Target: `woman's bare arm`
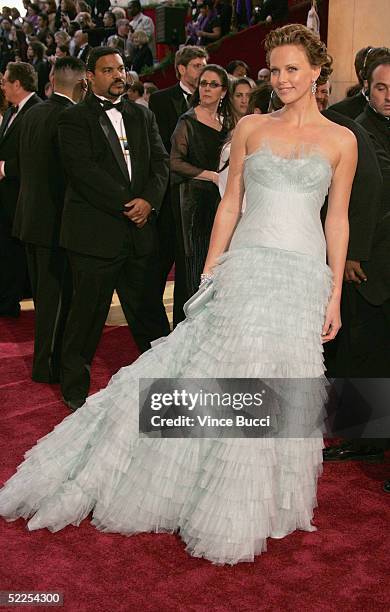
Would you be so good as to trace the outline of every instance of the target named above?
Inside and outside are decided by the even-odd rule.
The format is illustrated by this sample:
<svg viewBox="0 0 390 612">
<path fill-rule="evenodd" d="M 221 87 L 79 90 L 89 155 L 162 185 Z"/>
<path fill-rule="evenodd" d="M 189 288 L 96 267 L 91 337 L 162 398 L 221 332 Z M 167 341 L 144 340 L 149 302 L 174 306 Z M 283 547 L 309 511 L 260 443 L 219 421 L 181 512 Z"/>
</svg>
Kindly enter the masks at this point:
<svg viewBox="0 0 390 612">
<path fill-rule="evenodd" d="M 342 284 L 349 237 L 348 209 L 351 190 L 357 163 L 357 145 L 355 136 L 348 130 L 345 130 L 344 137 L 337 142 L 340 150 L 340 157 L 334 173 L 328 199 L 328 209 L 325 224 L 325 232 L 327 247 L 328 263 L 333 272 L 334 284 L 334 294 L 341 295 Z"/>
<path fill-rule="evenodd" d="M 357 163 L 357 144 L 355 136 L 348 130 L 344 128 L 344 132 L 338 140 L 338 147 L 340 151 L 340 157 L 333 176 L 328 203 L 328 210 L 325 225 L 325 232 L 327 247 L 328 263 L 333 273 L 333 291 L 327 308 L 325 320 L 322 331 L 322 341 L 327 342 L 334 339 L 341 326 L 340 309 L 340 303 L 344 270 L 347 252 L 349 236 L 348 209 L 351 190 Z"/>
</svg>

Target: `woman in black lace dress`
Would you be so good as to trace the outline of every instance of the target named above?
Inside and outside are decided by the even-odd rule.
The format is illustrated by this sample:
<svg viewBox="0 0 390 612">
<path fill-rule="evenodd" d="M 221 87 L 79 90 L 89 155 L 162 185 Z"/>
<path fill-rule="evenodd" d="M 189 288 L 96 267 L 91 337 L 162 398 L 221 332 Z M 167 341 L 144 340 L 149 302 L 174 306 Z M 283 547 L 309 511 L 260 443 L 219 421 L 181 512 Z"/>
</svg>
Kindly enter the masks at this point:
<svg viewBox="0 0 390 612">
<path fill-rule="evenodd" d="M 180 193 L 179 202 L 185 252 L 188 295 L 192 295 L 197 290 L 208 249 L 213 222 L 220 199 L 218 188 L 218 171 L 220 152 L 231 125 L 231 110 L 228 95 L 228 77 L 226 71 L 218 65 L 211 64 L 205 67 L 201 73 L 198 87 L 190 101 L 191 107 L 180 119 L 172 136 L 171 162 L 171 180 L 173 187 L 178 186 Z"/>
</svg>

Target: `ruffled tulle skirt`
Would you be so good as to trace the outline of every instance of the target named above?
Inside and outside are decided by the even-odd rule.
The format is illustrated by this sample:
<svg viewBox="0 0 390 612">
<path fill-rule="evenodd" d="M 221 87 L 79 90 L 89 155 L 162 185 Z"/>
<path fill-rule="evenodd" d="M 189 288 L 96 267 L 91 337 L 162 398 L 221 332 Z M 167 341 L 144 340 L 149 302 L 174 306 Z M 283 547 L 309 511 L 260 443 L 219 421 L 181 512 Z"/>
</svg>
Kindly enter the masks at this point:
<svg viewBox="0 0 390 612">
<path fill-rule="evenodd" d="M 282 537 L 297 529 L 314 531 L 311 522 L 316 501 L 316 487 L 322 464 L 322 438 L 240 439 L 151 439 L 138 437 L 138 382 L 140 378 L 229 378 L 322 378 L 324 369 L 320 335 L 331 286 L 331 275 L 328 266 L 305 255 L 267 248 L 235 249 L 222 256 L 215 275 L 215 295 L 196 317 L 180 324 L 169 337 L 159 342 L 133 364 L 120 370 L 104 390 L 90 397 L 82 408 L 65 419 L 25 454 L 25 460 L 0 492 L 0 514 L 8 520 L 25 517 L 30 530 L 46 527 L 54 532 L 69 524 L 77 525 L 92 511 L 92 522 L 99 530 L 129 535 L 140 532 L 179 532 L 190 554 L 218 563 L 234 563 L 253 560 L 255 555 L 265 550 L 267 537 Z M 302 405 L 302 419 L 310 418 L 310 410 L 318 411 L 318 395 Z"/>
</svg>

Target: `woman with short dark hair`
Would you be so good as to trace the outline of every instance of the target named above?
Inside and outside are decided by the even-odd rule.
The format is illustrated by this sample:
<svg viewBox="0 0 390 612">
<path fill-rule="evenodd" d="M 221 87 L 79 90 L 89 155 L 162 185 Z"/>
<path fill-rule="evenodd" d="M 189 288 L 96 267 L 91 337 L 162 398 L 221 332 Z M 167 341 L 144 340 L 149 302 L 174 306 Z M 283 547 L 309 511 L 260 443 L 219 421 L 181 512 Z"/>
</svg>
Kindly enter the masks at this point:
<svg viewBox="0 0 390 612">
<path fill-rule="evenodd" d="M 172 185 L 179 187 L 183 237 L 185 251 L 188 297 L 196 292 L 207 253 L 213 223 L 220 199 L 218 188 L 218 168 L 221 149 L 232 123 L 232 114 L 229 101 L 228 76 L 225 70 L 217 65 L 211 64 L 204 67 L 200 74 L 198 87 L 190 100 L 191 108 L 180 118 L 172 137 L 171 161 Z"/>
<path fill-rule="evenodd" d="M 227 73 L 237 78 L 247 77 L 249 75 L 250 71 L 248 64 L 241 60 L 232 60 L 226 67 Z"/>
</svg>

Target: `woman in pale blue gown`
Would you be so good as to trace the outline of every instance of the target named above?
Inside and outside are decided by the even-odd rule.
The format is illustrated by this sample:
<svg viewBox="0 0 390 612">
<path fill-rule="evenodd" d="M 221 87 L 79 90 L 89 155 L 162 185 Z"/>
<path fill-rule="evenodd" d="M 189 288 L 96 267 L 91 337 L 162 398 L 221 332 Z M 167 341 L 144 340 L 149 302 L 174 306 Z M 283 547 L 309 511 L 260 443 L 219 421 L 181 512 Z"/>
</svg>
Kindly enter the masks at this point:
<svg viewBox="0 0 390 612">
<path fill-rule="evenodd" d="M 314 94 L 316 81 L 321 73 L 329 76 L 330 61 L 322 42 L 303 26 L 290 25 L 269 33 L 266 43 L 273 87 L 286 106 L 275 114 L 246 116 L 237 126 L 232 143 L 227 191 L 217 212 L 204 272 L 215 292 L 198 314 L 185 320 L 172 334 L 113 377 L 106 389 L 90 397 L 82 408 L 68 417 L 26 454 L 25 460 L 0 492 L 0 514 L 9 520 L 29 517 L 29 530 L 45 527 L 55 532 L 70 523 L 77 525 L 92 511 L 92 523 L 100 530 L 130 535 L 139 532 L 179 532 L 190 554 L 218 563 L 249 561 L 266 548 L 267 537 L 282 538 L 296 529 L 315 531 L 311 522 L 316 501 L 317 478 L 322 466 L 322 438 L 252 439 L 151 439 L 138 437 L 138 378 L 323 378 L 322 343 L 334 338 L 340 326 L 340 295 L 348 238 L 348 202 L 356 164 L 356 142 L 349 130 L 328 121 L 318 112 Z M 319 213 L 329 188 L 329 202 L 324 237 Z M 246 212 L 239 214 L 245 184 Z"/>
</svg>

